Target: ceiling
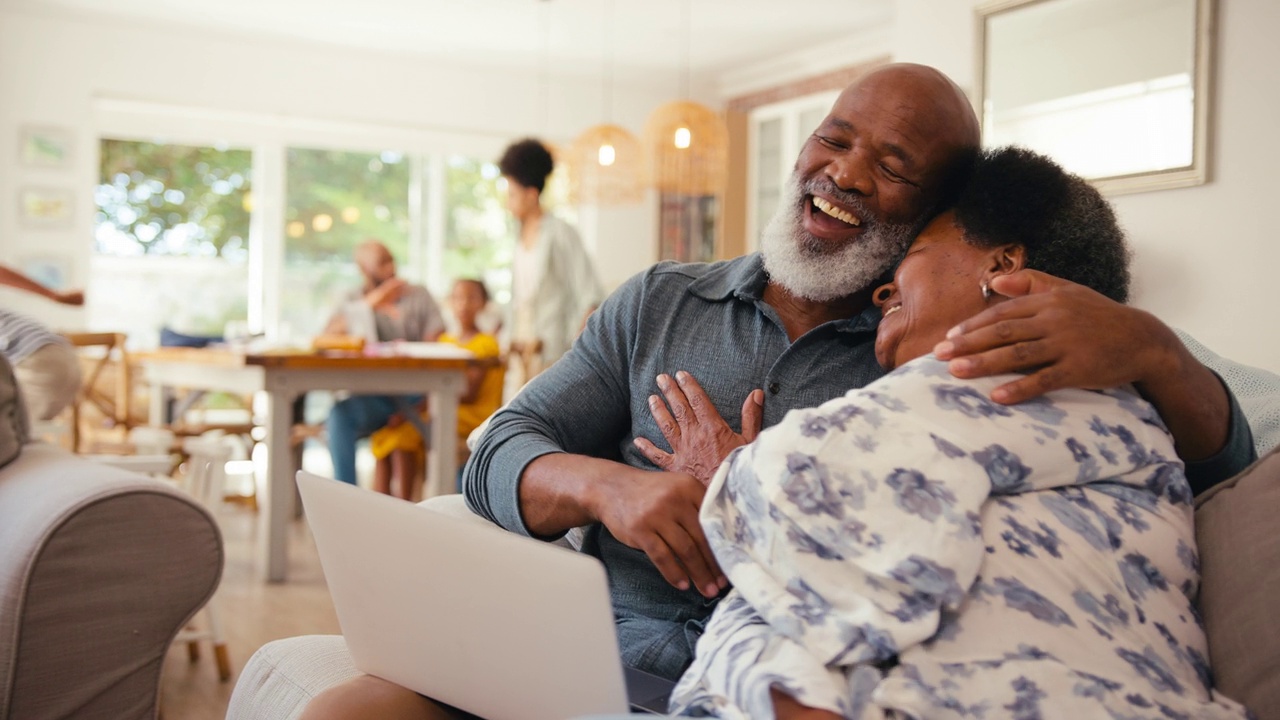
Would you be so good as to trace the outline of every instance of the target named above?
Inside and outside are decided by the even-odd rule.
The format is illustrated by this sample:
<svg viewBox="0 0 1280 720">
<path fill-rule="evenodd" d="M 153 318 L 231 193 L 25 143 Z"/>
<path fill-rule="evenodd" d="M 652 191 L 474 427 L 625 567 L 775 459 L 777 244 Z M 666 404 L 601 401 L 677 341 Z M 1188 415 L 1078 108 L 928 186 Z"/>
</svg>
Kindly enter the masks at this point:
<svg viewBox="0 0 1280 720">
<path fill-rule="evenodd" d="M 546 66 L 551 73 L 598 74 L 609 57 L 619 78 L 669 72 L 673 85 L 680 81 L 687 46 L 689 71 L 695 79 L 709 79 L 739 67 L 809 48 L 839 43 L 841 39 L 890 24 L 895 0 L 531 0 L 216 0 L 7 0 L 11 7 L 195 26 L 230 33 L 289 38 L 381 51 L 453 58 L 465 55 L 471 64 L 524 70 Z M 685 11 L 689 18 L 686 44 Z"/>
</svg>

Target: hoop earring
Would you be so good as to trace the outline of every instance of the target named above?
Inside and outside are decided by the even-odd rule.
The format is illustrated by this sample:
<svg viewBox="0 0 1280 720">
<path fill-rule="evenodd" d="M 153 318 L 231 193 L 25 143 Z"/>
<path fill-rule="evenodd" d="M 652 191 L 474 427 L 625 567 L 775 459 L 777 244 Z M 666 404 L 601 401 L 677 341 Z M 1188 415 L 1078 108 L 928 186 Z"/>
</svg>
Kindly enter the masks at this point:
<svg viewBox="0 0 1280 720">
<path fill-rule="evenodd" d="M 987 281 L 983 280 L 980 284 L 981 291 L 984 299 L 988 299 L 992 296 L 992 292 L 988 285 Z"/>
</svg>

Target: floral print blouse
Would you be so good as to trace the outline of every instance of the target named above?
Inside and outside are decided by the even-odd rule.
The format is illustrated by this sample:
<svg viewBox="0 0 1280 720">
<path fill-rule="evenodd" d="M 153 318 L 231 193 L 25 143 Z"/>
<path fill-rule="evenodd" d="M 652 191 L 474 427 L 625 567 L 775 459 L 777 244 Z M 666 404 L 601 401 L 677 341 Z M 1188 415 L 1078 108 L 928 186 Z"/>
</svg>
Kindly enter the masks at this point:
<svg viewBox="0 0 1280 720">
<path fill-rule="evenodd" d="M 734 588 L 720 604 L 671 700 L 673 713 L 762 719 L 773 715 L 769 689 L 775 685 L 802 703 L 853 718 L 1243 718 L 1244 708 L 1212 692 L 1205 637 L 1194 606 L 1198 577 L 1190 492 L 1171 439 L 1153 408 L 1129 390 L 1068 390 L 1010 407 L 988 401 L 989 392 L 1010 378 L 955 379 L 935 357 L 926 355 L 863 388 L 813 409 L 794 411 L 724 463 L 709 487 L 700 517 L 713 551 Z"/>
</svg>

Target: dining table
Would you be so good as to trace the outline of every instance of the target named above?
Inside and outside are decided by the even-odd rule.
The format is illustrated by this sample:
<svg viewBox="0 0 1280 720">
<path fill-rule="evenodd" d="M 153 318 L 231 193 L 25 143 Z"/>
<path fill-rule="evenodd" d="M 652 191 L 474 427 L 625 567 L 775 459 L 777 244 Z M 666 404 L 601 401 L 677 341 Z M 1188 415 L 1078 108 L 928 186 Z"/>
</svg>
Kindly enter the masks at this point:
<svg viewBox="0 0 1280 720">
<path fill-rule="evenodd" d="M 297 465 L 290 444 L 294 401 L 305 392 L 320 390 L 383 395 L 426 395 L 429 400 L 430 423 L 429 452 L 425 496 L 453 492 L 457 470 L 456 445 L 458 400 L 465 388 L 465 371 L 475 360 L 469 353 L 453 346 L 434 343 L 414 343 L 412 351 L 354 352 L 318 352 L 294 350 L 251 350 L 223 348 L 163 348 L 131 355 L 143 368 L 150 389 L 150 423 L 162 424 L 166 399 L 177 388 L 247 394 L 262 392 L 266 397 L 266 469 L 263 492 L 259 493 L 261 531 L 258 535 L 260 568 L 267 582 L 287 581 L 289 524 L 295 515 Z"/>
</svg>

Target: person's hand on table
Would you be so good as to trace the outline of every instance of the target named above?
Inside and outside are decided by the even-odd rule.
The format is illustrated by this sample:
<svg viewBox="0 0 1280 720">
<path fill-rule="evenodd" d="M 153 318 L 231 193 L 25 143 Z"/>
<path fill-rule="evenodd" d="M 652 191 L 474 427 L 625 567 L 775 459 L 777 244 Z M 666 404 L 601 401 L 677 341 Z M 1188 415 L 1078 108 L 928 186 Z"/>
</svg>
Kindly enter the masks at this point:
<svg viewBox="0 0 1280 720">
<path fill-rule="evenodd" d="M 756 389 L 749 393 L 742 407 L 742 433 L 735 432 L 722 417 L 697 381 L 688 372 L 678 371 L 674 380 L 666 374 L 658 376 L 657 382 L 666 402 L 656 394 L 649 397 L 649 407 L 661 431 L 672 448 L 672 453 L 664 452 L 646 438 L 636 438 L 633 443 L 645 457 L 665 471 L 691 474 L 705 485 L 709 483 L 719 466 L 732 450 L 753 441 L 760 431 L 763 419 L 763 391 Z"/>
<path fill-rule="evenodd" d="M 610 478 L 596 487 L 595 515 L 621 543 L 645 553 L 669 583 L 683 591 L 692 587 L 707 598 L 716 596 L 727 584 L 710 549 L 698 519 L 699 508 L 705 492 L 704 484 L 689 474 L 681 473 L 635 471 Z"/>
</svg>

